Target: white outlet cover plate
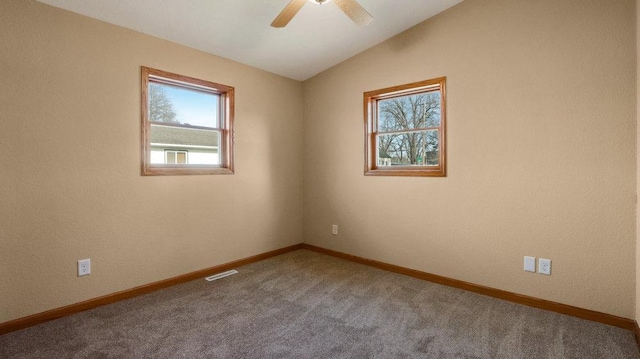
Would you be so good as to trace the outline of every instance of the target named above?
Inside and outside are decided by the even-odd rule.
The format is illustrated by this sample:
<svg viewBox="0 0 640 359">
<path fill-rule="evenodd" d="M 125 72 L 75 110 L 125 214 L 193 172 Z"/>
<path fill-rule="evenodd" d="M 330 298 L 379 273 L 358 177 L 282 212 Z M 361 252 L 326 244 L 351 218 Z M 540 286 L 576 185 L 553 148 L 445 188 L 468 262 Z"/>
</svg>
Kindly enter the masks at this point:
<svg viewBox="0 0 640 359">
<path fill-rule="evenodd" d="M 91 272 L 91 266 L 90 259 L 84 259 L 78 261 L 78 276 L 82 276 L 89 275 Z"/>
<path fill-rule="evenodd" d="M 337 235 L 338 233 L 338 225 L 334 225 L 336 224 L 332 225 L 332 233 L 333 235 Z"/>
<path fill-rule="evenodd" d="M 551 260 L 549 259 L 540 258 L 538 262 L 538 273 L 541 274 L 547 275 L 551 275 Z"/>
<path fill-rule="evenodd" d="M 525 256 L 524 259 L 524 270 L 528 272 L 532 272 L 535 273 L 536 271 L 535 266 L 535 262 L 536 258 L 535 257 Z"/>
</svg>

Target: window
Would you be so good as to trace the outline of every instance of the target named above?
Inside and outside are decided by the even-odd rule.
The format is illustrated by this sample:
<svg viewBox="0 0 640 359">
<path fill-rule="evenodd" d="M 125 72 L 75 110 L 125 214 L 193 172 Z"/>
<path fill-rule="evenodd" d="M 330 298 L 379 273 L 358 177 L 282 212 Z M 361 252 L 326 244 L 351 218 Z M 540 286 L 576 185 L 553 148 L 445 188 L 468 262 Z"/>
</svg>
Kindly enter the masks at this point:
<svg viewBox="0 0 640 359">
<path fill-rule="evenodd" d="M 171 164 L 186 164 L 190 162 L 188 162 L 187 151 L 185 151 L 165 150 L 165 158 L 164 163 Z"/>
<path fill-rule="evenodd" d="M 365 175 L 384 176 L 425 176 L 442 177 L 446 176 L 445 125 L 445 77 L 368 92 L 364 93 L 365 131 Z"/>
<path fill-rule="evenodd" d="M 142 175 L 232 174 L 234 170 L 233 161 L 233 120 L 234 88 L 228 86 L 153 69 L 142 66 Z"/>
</svg>

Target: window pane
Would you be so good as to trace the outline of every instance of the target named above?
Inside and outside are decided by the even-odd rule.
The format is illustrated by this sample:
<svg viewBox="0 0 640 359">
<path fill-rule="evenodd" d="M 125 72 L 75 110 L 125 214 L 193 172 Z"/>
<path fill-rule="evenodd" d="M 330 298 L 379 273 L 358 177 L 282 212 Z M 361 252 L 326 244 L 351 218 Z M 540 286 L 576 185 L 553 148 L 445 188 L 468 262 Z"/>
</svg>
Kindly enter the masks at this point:
<svg viewBox="0 0 640 359">
<path fill-rule="evenodd" d="M 158 122 L 215 128 L 219 128 L 218 108 L 219 104 L 219 95 L 208 93 L 162 84 L 149 82 L 149 121 Z"/>
<path fill-rule="evenodd" d="M 234 88 L 230 86 L 141 66 L 142 94 L 146 96 L 142 103 L 142 145 L 143 155 L 142 175 L 179 175 L 190 174 L 209 175 L 234 173 L 233 129 L 234 125 Z"/>
<path fill-rule="evenodd" d="M 428 127 L 440 127 L 440 90 L 426 93 L 402 96 L 381 100 L 377 102 L 378 106 L 378 132 L 393 131 L 398 131 L 423 128 Z"/>
<path fill-rule="evenodd" d="M 187 153 L 185 152 L 177 152 L 177 158 L 176 163 L 181 164 L 186 164 L 187 162 Z"/>
<path fill-rule="evenodd" d="M 176 163 L 175 152 L 171 151 L 167 151 L 166 154 L 166 163 L 170 164 L 174 164 Z"/>
<path fill-rule="evenodd" d="M 377 162 L 377 166 L 392 166 L 396 165 L 415 166 L 437 166 L 439 163 L 439 139 L 437 130 L 413 132 L 406 133 L 381 135 L 377 136 L 378 149 Z"/>
<path fill-rule="evenodd" d="M 428 177 L 446 177 L 446 104 L 445 100 L 446 88 L 446 77 L 441 77 L 365 92 L 363 96 L 365 105 L 365 176 L 405 176 Z"/>
</svg>

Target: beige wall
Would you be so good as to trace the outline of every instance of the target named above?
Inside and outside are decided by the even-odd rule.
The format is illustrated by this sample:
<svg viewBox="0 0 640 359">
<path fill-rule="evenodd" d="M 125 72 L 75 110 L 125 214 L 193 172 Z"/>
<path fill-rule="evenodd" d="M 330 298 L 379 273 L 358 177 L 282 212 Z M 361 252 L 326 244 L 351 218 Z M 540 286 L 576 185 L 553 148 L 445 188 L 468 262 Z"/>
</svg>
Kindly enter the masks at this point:
<svg viewBox="0 0 640 359">
<path fill-rule="evenodd" d="M 302 242 L 302 87 L 300 83 L 188 48 L 30 1 L 4 0 L 0 2 L 0 202 L 0 323 L 5 321 Z M 227 176 L 140 176 L 140 65 L 148 66 L 234 86 L 236 91 L 236 175 Z M 92 275 L 76 278 L 76 260 L 85 258 L 92 258 Z"/>
<path fill-rule="evenodd" d="M 303 83 L 305 120 L 304 191 L 304 234 L 307 243 L 466 281 L 634 319 L 635 300 L 636 82 L 635 15 L 634 0 L 617 1 L 497 0 L 467 0 L 448 11 Z M 447 75 L 448 105 L 448 178 L 363 177 L 363 141 L 362 92 L 432 78 Z M 524 255 L 553 259 L 552 277 L 523 272 Z M 331 223 L 340 225 L 339 236 L 331 236 Z"/>
</svg>

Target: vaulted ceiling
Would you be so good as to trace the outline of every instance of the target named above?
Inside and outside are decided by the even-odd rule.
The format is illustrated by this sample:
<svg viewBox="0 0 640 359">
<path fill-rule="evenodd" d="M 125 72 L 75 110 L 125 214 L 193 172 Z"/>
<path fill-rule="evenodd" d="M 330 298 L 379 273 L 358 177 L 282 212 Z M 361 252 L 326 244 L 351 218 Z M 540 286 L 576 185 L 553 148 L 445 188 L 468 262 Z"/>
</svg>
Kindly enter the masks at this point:
<svg viewBox="0 0 640 359">
<path fill-rule="evenodd" d="M 427 19 L 461 2 L 463 0 L 357 0 L 374 17 L 374 21 L 363 27 L 358 27 L 330 1 L 321 5 L 309 1 L 286 27 L 278 29 L 270 26 L 271 22 L 289 2 L 289 0 L 191 0 L 187 1 L 165 0 L 37 0 L 44 3 L 184 45 L 297 80 L 305 80 Z"/>
</svg>

